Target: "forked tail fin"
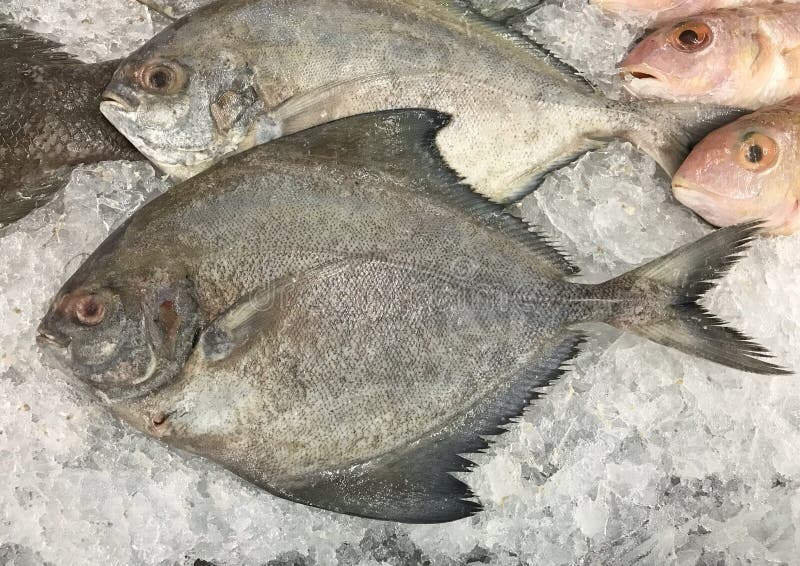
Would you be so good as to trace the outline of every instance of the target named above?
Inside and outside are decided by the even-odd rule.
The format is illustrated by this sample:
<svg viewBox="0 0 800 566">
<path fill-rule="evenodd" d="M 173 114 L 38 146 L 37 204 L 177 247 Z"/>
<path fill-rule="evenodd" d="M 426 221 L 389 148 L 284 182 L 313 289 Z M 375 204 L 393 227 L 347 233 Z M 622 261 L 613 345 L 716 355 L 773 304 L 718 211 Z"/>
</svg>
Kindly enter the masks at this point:
<svg viewBox="0 0 800 566">
<path fill-rule="evenodd" d="M 752 222 L 718 230 L 696 242 L 678 249 L 618 278 L 602 284 L 619 296 L 620 290 L 631 298 L 630 303 L 622 307 L 608 322 L 612 325 L 689 354 L 740 370 L 761 374 L 787 374 L 791 372 L 767 360 L 773 357 L 768 350 L 737 330 L 728 326 L 696 302 L 714 286 L 714 281 L 724 275 L 739 259 L 760 230 L 761 222 Z M 642 301 L 648 301 L 655 308 L 635 308 Z"/>
</svg>

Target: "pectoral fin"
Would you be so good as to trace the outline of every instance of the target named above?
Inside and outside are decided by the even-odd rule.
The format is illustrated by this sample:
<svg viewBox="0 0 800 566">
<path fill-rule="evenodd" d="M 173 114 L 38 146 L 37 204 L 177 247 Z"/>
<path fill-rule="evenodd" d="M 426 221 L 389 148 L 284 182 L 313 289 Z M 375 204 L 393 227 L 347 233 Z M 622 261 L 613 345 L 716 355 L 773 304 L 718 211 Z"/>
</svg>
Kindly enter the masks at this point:
<svg viewBox="0 0 800 566">
<path fill-rule="evenodd" d="M 254 337 L 271 329 L 280 318 L 285 308 L 300 296 L 304 287 L 313 281 L 332 276 L 344 269 L 349 264 L 346 260 L 330 262 L 300 275 L 289 274 L 279 278 L 245 296 L 207 327 L 200 337 L 192 357 L 192 363 L 207 364 L 223 361 L 233 355 L 235 351 L 243 347 Z"/>
<path fill-rule="evenodd" d="M 507 202 L 512 203 L 521 199 L 537 189 L 550 174 L 573 163 L 589 152 L 605 147 L 609 143 L 607 140 L 585 139 L 568 148 L 559 156 L 548 162 L 547 166 L 526 171 L 515 179 L 509 186 Z"/>
<path fill-rule="evenodd" d="M 346 107 L 350 104 L 353 95 L 360 90 L 368 89 L 372 91 L 392 91 L 392 76 L 377 73 L 336 82 L 332 82 L 290 98 L 272 112 L 272 116 L 281 127 L 284 135 L 302 131 L 326 122 L 330 122 L 351 115 L 352 111 Z"/>
</svg>

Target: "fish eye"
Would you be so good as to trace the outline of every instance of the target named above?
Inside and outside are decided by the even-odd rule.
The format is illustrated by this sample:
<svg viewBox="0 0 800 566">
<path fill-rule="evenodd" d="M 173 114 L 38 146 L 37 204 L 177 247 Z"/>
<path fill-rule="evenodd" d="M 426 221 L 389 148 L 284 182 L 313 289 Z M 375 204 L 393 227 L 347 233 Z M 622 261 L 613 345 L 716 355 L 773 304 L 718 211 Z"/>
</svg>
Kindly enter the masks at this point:
<svg viewBox="0 0 800 566">
<path fill-rule="evenodd" d="M 778 157 L 778 146 L 775 140 L 761 133 L 752 133 L 747 135 L 741 143 L 738 150 L 737 156 L 737 160 L 740 165 L 746 169 L 753 171 L 762 171 L 774 165 Z"/>
<path fill-rule="evenodd" d="M 690 52 L 701 50 L 711 42 L 713 36 L 711 28 L 707 24 L 700 22 L 687 22 L 678 25 L 673 30 L 670 36 L 670 42 L 673 47 L 681 51 Z"/>
<path fill-rule="evenodd" d="M 155 62 L 144 65 L 141 69 L 138 75 L 139 82 L 144 89 L 152 93 L 165 95 L 174 94 L 181 90 L 185 84 L 186 80 L 185 72 L 178 66 L 165 62 Z"/>
<path fill-rule="evenodd" d="M 106 313 L 106 308 L 104 300 L 99 295 L 93 294 L 88 294 L 80 297 L 72 302 L 71 310 L 74 317 L 81 325 L 88 326 L 96 326 L 104 320 Z"/>
</svg>

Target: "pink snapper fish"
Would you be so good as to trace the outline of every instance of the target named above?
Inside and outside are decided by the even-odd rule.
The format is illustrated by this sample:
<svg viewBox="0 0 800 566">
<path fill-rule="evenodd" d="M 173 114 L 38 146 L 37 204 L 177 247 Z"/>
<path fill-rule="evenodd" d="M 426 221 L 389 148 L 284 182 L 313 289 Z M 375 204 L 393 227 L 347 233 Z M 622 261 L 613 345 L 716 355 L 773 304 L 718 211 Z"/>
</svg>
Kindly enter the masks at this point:
<svg viewBox="0 0 800 566">
<path fill-rule="evenodd" d="M 628 91 L 637 97 L 665 99 L 680 102 L 709 102 L 752 109 L 774 104 L 800 93 L 800 5 L 773 5 L 720 11 L 696 16 L 666 25 L 650 34 L 636 46 L 620 65 Z"/>
<path fill-rule="evenodd" d="M 767 222 L 765 232 L 775 235 L 793 234 L 800 226 L 800 96 L 743 117 L 711 133 L 696 146 L 675 175 L 673 181 L 673 191 L 676 198 L 715 226 L 729 226 L 748 220 L 763 219 Z"/>
</svg>

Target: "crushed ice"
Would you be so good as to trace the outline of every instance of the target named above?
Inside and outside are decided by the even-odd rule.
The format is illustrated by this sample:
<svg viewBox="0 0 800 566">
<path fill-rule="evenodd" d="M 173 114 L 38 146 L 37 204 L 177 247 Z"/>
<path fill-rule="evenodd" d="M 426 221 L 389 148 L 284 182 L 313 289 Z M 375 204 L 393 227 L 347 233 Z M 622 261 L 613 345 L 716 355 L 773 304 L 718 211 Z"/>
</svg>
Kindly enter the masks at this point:
<svg viewBox="0 0 800 566">
<path fill-rule="evenodd" d="M 50 204 L 0 235 L 0 480 L 0 564 L 332 564 L 576 564 L 792 563 L 797 560 L 800 537 L 800 394 L 793 377 L 768 378 L 737 373 L 613 331 L 599 331 L 569 372 L 486 454 L 470 480 L 487 505 L 487 511 L 474 519 L 441 526 L 396 526 L 336 515 L 275 499 L 202 460 L 174 452 L 114 421 L 85 391 L 60 372 L 43 367 L 34 343 L 34 329 L 51 295 L 109 231 L 143 203 L 168 187 L 148 164 L 113 163 L 77 169 L 68 188 Z M 667 182 L 651 162 L 627 144 L 615 143 L 556 173 L 521 205 L 521 214 L 536 221 L 576 259 L 588 280 L 602 280 L 696 238 L 709 230 L 670 197 Z M 800 368 L 800 305 L 797 301 L 800 237 L 760 241 L 708 300 L 709 306 L 769 346 L 787 366 Z M 165 23 L 135 2 L 4 0 L 0 13 L 66 44 L 68 49 L 89 60 L 118 57 L 139 45 Z M 516 24 L 613 93 L 613 65 L 640 30 L 605 17 L 579 0 L 568 0 L 562 5 L 545 5 Z M 483 0 L 487 11 L 518 10 L 532 4 L 523 0 Z M 202 0 L 163 0 L 178 10 Z"/>
</svg>

